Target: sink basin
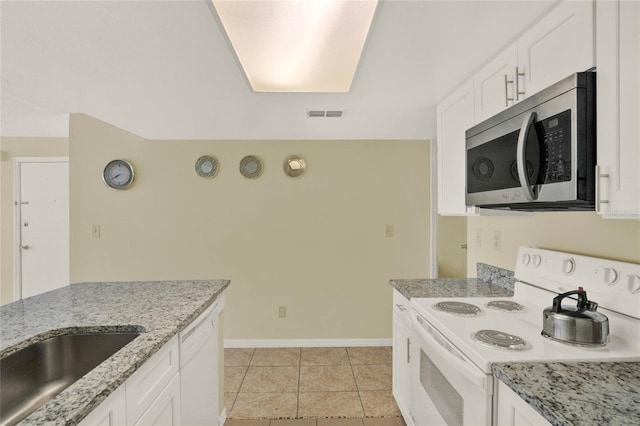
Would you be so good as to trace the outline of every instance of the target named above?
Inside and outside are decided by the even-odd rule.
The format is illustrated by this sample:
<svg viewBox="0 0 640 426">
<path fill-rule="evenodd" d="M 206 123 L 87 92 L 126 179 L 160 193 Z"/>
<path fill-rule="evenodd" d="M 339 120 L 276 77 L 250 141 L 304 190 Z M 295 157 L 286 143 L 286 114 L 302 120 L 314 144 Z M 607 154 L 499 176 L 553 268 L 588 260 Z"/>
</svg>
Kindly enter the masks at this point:
<svg viewBox="0 0 640 426">
<path fill-rule="evenodd" d="M 103 333 L 69 334 L 52 337 L 30 345 L 15 352 L 0 360 L 0 426 L 14 425 L 43 405 L 131 341 L 141 334 L 127 331 L 126 333 Z"/>
</svg>

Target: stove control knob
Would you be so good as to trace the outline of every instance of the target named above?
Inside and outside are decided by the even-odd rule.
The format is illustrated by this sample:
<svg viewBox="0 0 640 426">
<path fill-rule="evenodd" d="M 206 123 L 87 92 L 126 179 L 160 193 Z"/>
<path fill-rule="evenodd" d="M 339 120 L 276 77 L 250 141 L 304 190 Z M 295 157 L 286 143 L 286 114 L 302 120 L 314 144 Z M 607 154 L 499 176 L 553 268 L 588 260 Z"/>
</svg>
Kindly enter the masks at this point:
<svg viewBox="0 0 640 426">
<path fill-rule="evenodd" d="M 536 269 L 537 268 L 540 266 L 542 259 L 540 255 L 536 254 L 532 256 L 533 265 Z"/>
<path fill-rule="evenodd" d="M 603 278 L 605 283 L 609 285 L 613 285 L 617 283 L 619 278 L 619 274 L 614 268 L 610 268 L 606 267 L 608 268 L 604 268 L 604 273 Z"/>
<path fill-rule="evenodd" d="M 628 278 L 628 290 L 632 293 L 640 293 L 640 276 L 636 275 L 629 275 Z"/>
<path fill-rule="evenodd" d="M 573 258 L 569 258 L 562 261 L 562 272 L 566 275 L 571 275 L 575 270 L 575 262 Z"/>
<path fill-rule="evenodd" d="M 522 255 L 522 263 L 524 266 L 528 266 L 531 260 L 531 259 L 530 255 L 525 253 L 525 254 Z"/>
</svg>

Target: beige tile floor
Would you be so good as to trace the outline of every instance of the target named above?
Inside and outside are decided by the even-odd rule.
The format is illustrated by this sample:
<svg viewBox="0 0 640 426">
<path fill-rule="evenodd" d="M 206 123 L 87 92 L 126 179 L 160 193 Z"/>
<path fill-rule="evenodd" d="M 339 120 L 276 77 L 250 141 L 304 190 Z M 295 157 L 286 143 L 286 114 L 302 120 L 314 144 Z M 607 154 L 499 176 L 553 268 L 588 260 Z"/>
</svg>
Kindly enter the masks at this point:
<svg viewBox="0 0 640 426">
<path fill-rule="evenodd" d="M 333 348 L 291 348 L 225 349 L 225 403 L 228 419 L 224 426 L 405 426 L 391 392 L 391 347 L 338 347 Z"/>
</svg>

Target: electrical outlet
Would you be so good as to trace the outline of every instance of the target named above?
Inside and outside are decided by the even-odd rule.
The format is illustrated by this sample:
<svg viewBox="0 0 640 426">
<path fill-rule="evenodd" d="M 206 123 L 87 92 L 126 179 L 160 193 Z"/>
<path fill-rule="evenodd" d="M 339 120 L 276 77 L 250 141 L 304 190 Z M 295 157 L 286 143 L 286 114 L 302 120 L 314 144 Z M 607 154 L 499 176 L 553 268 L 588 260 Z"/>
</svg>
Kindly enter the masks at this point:
<svg viewBox="0 0 640 426">
<path fill-rule="evenodd" d="M 100 225 L 92 225 L 91 236 L 93 238 L 100 238 L 101 234 L 101 229 Z"/>
<path fill-rule="evenodd" d="M 386 224 L 384 228 L 384 234 L 385 238 L 390 238 L 394 236 L 394 226 L 391 224 Z"/>
<path fill-rule="evenodd" d="M 480 229 L 476 229 L 475 236 L 475 244 L 477 248 L 481 248 L 482 246 L 482 230 Z"/>
<path fill-rule="evenodd" d="M 501 250 L 501 231 L 495 230 L 493 233 L 493 246 L 494 250 L 499 251 Z"/>
<path fill-rule="evenodd" d="M 278 311 L 278 317 L 281 318 L 286 318 L 286 313 L 287 309 L 286 306 L 279 306 Z"/>
</svg>

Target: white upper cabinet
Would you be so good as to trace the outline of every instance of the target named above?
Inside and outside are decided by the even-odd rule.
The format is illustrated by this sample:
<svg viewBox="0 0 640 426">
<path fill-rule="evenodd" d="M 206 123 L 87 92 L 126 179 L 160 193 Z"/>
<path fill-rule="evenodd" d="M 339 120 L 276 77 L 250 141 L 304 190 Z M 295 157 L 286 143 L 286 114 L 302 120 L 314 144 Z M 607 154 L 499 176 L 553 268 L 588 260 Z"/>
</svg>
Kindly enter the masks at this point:
<svg viewBox="0 0 640 426">
<path fill-rule="evenodd" d="M 494 115 L 514 103 L 515 95 L 515 83 L 514 76 L 518 58 L 517 44 L 514 43 L 474 74 L 475 122 L 480 122 Z"/>
<path fill-rule="evenodd" d="M 596 209 L 602 216 L 610 218 L 640 218 L 640 1 L 598 1 L 596 10 L 597 24 L 596 50 L 597 54 L 597 170 Z"/>
<path fill-rule="evenodd" d="M 574 73 L 588 70 L 596 65 L 595 50 L 595 2 L 565 0 L 483 67 L 437 106 L 438 213 L 442 215 L 469 215 L 482 214 L 483 210 L 465 205 L 466 130 L 525 98 L 532 95 Z M 615 22 L 608 23 L 609 39 L 600 43 L 612 47 L 603 56 L 616 55 L 614 45 L 620 37 L 620 49 L 635 51 L 635 56 L 629 55 L 619 59 L 623 62 L 615 63 L 616 71 L 607 71 L 616 75 L 608 77 L 608 95 L 602 95 L 601 56 L 598 57 L 598 158 L 605 158 L 601 146 L 610 146 L 612 151 L 607 158 L 607 163 L 599 161 L 603 169 L 621 166 L 621 175 L 609 179 L 610 183 L 623 190 L 620 194 L 610 193 L 612 208 L 616 198 L 626 198 L 625 205 L 619 203 L 619 209 L 638 212 L 639 175 L 638 102 L 637 96 L 633 100 L 612 98 L 611 92 L 619 93 L 614 83 L 619 81 L 626 92 L 638 94 L 638 17 L 636 11 L 633 17 L 623 17 L 628 23 L 621 23 L 620 35 L 613 30 Z M 620 105 L 620 125 L 624 125 L 624 120 L 635 121 L 635 127 L 628 125 L 618 130 L 617 149 L 611 144 L 604 143 L 600 128 L 603 111 L 612 110 L 610 127 L 614 126 L 616 107 Z M 626 9 L 637 9 L 639 1 L 623 2 Z M 608 66 L 613 67 L 614 59 L 607 57 Z M 600 101 L 603 97 L 607 99 L 608 107 Z M 622 146 L 620 140 L 632 141 Z M 634 197 L 627 195 L 635 189 Z M 603 3 L 609 5 L 609 1 L 597 1 Z M 510 214 L 502 211 L 498 214 Z"/>
<path fill-rule="evenodd" d="M 466 130 L 474 125 L 474 80 L 470 79 L 440 103 L 437 107 L 437 131 L 438 137 L 436 147 L 437 151 L 438 187 L 438 213 L 444 215 L 465 215 L 477 213 L 475 207 L 467 208 L 465 204 L 465 194 Z"/>
<path fill-rule="evenodd" d="M 528 96 L 533 94 L 574 73 L 585 71 L 595 66 L 594 44 L 594 1 L 564 1 L 518 39 L 517 44 L 518 66 L 519 72 L 525 74 L 518 78 L 518 88 Z"/>
</svg>

